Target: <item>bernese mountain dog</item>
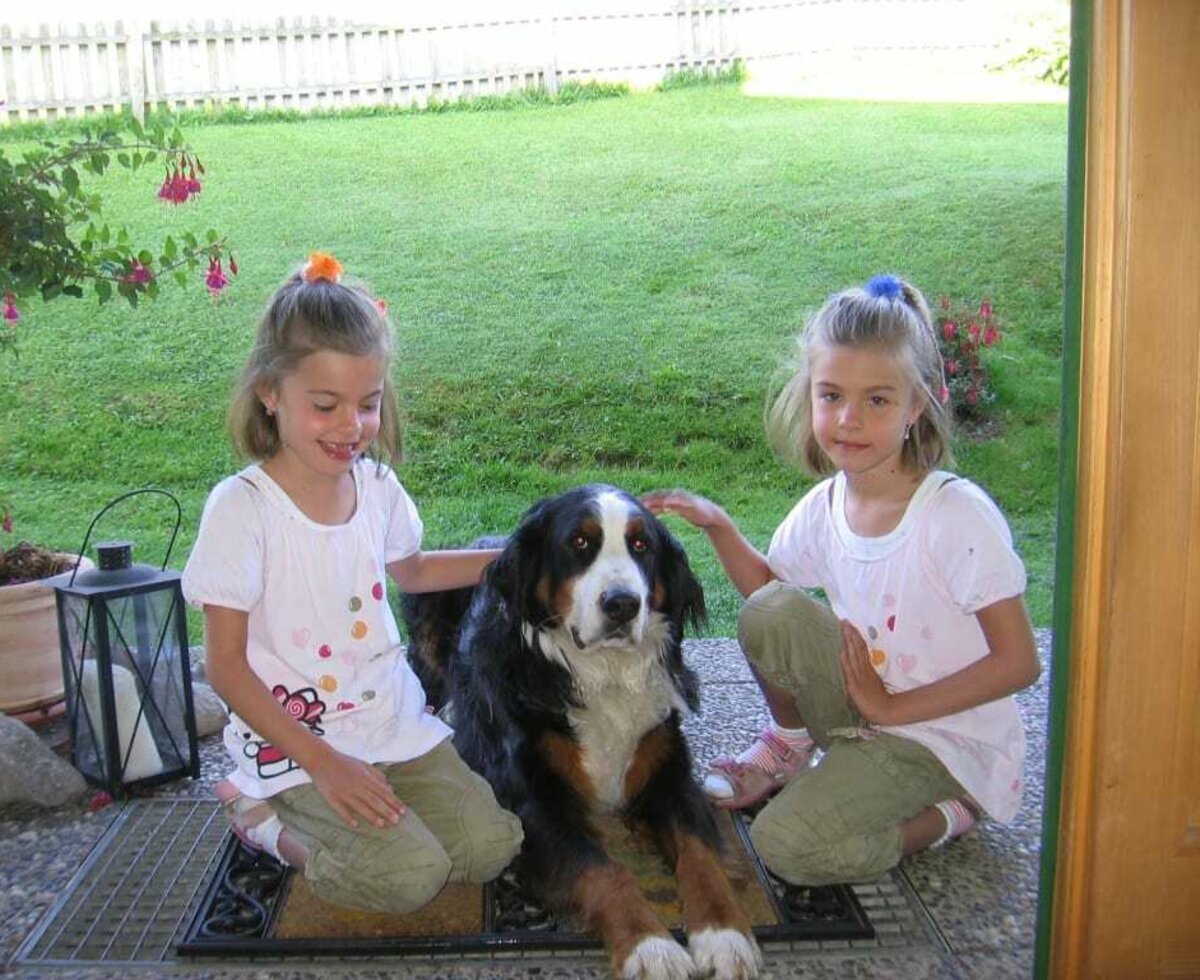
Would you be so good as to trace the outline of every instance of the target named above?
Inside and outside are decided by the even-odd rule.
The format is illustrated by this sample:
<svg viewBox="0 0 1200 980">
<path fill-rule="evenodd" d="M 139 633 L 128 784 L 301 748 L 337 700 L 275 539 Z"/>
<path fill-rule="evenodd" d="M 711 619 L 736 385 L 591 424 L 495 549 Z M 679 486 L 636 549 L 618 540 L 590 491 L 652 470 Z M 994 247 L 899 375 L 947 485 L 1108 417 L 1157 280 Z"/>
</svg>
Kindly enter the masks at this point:
<svg viewBox="0 0 1200 980">
<path fill-rule="evenodd" d="M 490 781 L 501 804 L 520 816 L 526 836 L 516 869 L 523 886 L 548 906 L 566 911 L 604 939 L 617 976 L 669 980 L 702 974 L 723 978 L 756 977 L 762 957 L 718 858 L 719 836 L 711 806 L 692 776 L 690 754 L 680 727 L 681 712 L 698 708 L 698 681 L 681 657 L 684 624 L 699 625 L 705 614 L 703 593 L 681 547 L 660 521 L 629 494 L 605 485 L 588 485 L 539 502 L 529 509 L 476 589 L 403 597 L 411 660 L 435 704 L 448 695 L 455 746 L 468 764 Z M 593 819 L 611 813 L 650 835 L 674 869 L 684 912 L 687 949 L 677 943 L 644 897 L 633 874 L 607 854 Z"/>
</svg>

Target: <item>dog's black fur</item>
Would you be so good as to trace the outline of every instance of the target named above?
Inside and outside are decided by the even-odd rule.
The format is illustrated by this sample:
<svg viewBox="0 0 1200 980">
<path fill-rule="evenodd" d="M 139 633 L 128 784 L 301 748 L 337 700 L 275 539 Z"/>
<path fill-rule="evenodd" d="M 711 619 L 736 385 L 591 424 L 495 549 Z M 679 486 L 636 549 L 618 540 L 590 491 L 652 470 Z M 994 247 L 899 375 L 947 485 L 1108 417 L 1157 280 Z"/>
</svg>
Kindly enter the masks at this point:
<svg viewBox="0 0 1200 980">
<path fill-rule="evenodd" d="M 528 511 L 475 590 L 405 596 L 403 606 L 412 662 L 435 706 L 449 697 L 455 745 L 466 762 L 489 781 L 501 803 L 521 817 L 526 838 L 517 869 L 523 882 L 547 904 L 578 913 L 607 940 L 616 972 L 631 976 L 685 976 L 691 960 L 673 944 L 625 870 L 608 857 L 592 818 L 610 811 L 649 831 L 677 870 L 695 962 L 721 976 L 753 976 L 758 952 L 714 855 L 720 843 L 711 807 L 691 775 L 691 757 L 680 727 L 680 708 L 698 708 L 698 682 L 681 657 L 684 626 L 701 624 L 705 615 L 703 592 L 681 547 L 663 524 L 627 493 L 593 484 L 541 501 Z M 484 539 L 477 546 L 497 546 L 497 539 Z"/>
</svg>

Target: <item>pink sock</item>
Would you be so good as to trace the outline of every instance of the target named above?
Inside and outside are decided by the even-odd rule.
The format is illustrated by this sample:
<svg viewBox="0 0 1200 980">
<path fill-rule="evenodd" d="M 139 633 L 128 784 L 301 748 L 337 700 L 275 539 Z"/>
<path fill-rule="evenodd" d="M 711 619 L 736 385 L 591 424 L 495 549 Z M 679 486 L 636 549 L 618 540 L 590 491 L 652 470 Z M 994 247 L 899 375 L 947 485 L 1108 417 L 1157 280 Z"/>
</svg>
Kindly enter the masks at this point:
<svg viewBox="0 0 1200 980">
<path fill-rule="evenodd" d="M 955 798 L 936 803 L 935 807 L 942 815 L 946 823 L 946 829 L 943 833 L 930 847 L 934 848 L 940 848 L 949 841 L 971 830 L 976 824 L 975 814 L 960 800 Z"/>
<path fill-rule="evenodd" d="M 813 742 L 806 729 L 785 729 L 772 722 L 770 726 L 745 750 L 736 757 L 736 761 L 751 766 L 769 771 L 775 770 L 776 762 L 773 753 L 782 755 L 781 751 L 809 751 L 813 746 Z"/>
</svg>

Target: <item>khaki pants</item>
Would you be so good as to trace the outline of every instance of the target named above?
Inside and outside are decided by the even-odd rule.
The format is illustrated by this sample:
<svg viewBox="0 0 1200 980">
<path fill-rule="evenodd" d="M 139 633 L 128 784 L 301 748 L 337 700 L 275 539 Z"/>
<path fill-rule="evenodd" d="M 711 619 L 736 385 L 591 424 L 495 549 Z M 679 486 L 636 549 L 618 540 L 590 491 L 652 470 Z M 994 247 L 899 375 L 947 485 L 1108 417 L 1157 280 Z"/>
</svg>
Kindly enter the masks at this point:
<svg viewBox="0 0 1200 980">
<path fill-rule="evenodd" d="M 756 816 L 750 832 L 754 846 L 769 869 L 789 883 L 808 886 L 874 880 L 899 863 L 901 856 L 901 824 L 927 807 L 948 798 L 968 796 L 933 753 L 916 741 L 871 729 L 849 702 L 839 659 L 841 639 L 839 622 L 828 607 L 798 589 L 776 580 L 750 595 L 739 617 L 739 641 L 751 665 L 770 684 L 790 692 L 813 738 L 825 753 L 820 763 L 791 782 Z"/>
<path fill-rule="evenodd" d="M 398 824 L 380 828 L 360 820 L 358 828 L 348 826 L 310 783 L 278 793 L 268 801 L 285 827 L 290 828 L 310 851 L 304 874 L 316 894 L 330 903 L 373 911 L 403 914 L 427 904 L 448 881 L 487 881 L 497 876 L 518 853 L 524 836 L 518 818 L 500 807 L 488 783 L 468 768 L 448 739 L 423 756 L 410 761 L 380 767 L 408 811 Z"/>
</svg>

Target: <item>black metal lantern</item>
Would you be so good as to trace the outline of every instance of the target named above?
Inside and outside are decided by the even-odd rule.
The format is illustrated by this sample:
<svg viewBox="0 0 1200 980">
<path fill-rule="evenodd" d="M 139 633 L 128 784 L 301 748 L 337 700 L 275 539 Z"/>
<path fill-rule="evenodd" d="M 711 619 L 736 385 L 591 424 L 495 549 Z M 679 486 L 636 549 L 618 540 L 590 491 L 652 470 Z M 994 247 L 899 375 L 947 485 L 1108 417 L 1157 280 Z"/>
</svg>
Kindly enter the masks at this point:
<svg viewBox="0 0 1200 980">
<path fill-rule="evenodd" d="M 165 491 L 150 488 L 128 492 L 110 502 L 92 520 L 79 553 L 82 557 L 98 520 L 114 505 L 137 494 L 156 493 L 169 497 L 176 507 L 176 524 L 160 568 L 132 563 L 132 544 L 126 540 L 97 543 L 98 567 L 80 573 L 78 561 L 74 569 L 48 580 L 55 587 L 72 761 L 87 781 L 117 796 L 128 786 L 155 784 L 186 775 L 199 776 L 199 760 L 193 703 L 185 607 L 179 573 L 165 568 L 183 517 L 177 499 Z"/>
</svg>

